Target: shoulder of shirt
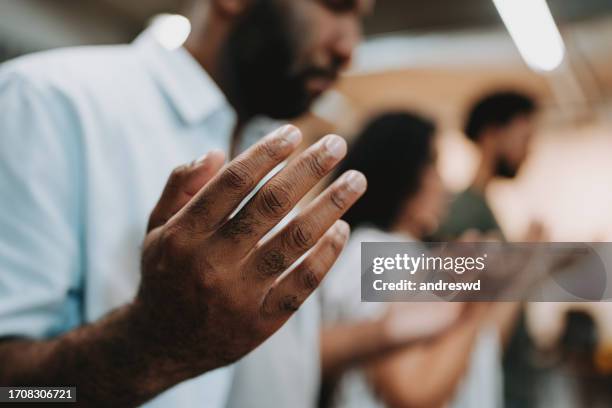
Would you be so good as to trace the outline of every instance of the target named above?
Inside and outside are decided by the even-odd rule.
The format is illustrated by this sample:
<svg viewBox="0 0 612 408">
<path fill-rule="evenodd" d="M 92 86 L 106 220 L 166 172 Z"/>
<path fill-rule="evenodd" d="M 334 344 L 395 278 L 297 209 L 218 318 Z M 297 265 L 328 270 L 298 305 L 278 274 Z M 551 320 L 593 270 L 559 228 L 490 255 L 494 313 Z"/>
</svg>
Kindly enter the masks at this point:
<svg viewBox="0 0 612 408">
<path fill-rule="evenodd" d="M 0 84 L 13 81 L 19 82 L 37 89 L 52 89 L 66 91 L 77 89 L 97 88 L 104 89 L 109 83 L 125 77 L 131 72 L 141 69 L 141 65 L 129 45 L 112 45 L 110 46 L 89 46 L 65 48 L 34 53 L 17 58 L 0 65 Z"/>
</svg>

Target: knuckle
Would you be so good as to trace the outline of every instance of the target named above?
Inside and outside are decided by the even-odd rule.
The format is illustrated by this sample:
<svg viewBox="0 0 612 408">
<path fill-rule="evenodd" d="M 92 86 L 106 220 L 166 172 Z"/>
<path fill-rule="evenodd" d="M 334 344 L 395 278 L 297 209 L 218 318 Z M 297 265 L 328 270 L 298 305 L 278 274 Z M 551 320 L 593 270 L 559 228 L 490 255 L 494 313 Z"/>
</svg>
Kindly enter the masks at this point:
<svg viewBox="0 0 612 408">
<path fill-rule="evenodd" d="M 179 166 L 174 168 L 171 173 L 170 178 L 174 179 L 183 177 L 187 171 L 188 167 L 187 165 L 181 165 Z"/>
<path fill-rule="evenodd" d="M 259 146 L 259 151 L 268 158 L 274 161 L 278 161 L 282 159 L 279 149 L 278 142 L 276 144 L 274 140 L 270 140 L 263 143 Z"/>
<path fill-rule="evenodd" d="M 296 295 L 290 294 L 289 295 L 285 295 L 281 297 L 278 303 L 278 310 L 283 314 L 289 313 L 293 313 L 299 310 L 301 303 Z"/>
<path fill-rule="evenodd" d="M 330 200 L 332 204 L 336 209 L 340 211 L 344 211 L 348 208 L 348 204 L 349 204 L 346 198 L 346 194 L 343 194 L 343 192 L 340 188 L 336 188 L 331 191 L 330 198 Z"/>
<path fill-rule="evenodd" d="M 185 179 L 187 170 L 185 165 L 174 168 L 171 172 L 166 184 L 164 191 L 164 195 L 171 195 L 175 194 L 177 190 L 179 190 L 181 185 Z"/>
<path fill-rule="evenodd" d="M 308 263 L 303 263 L 300 273 L 300 278 L 302 282 L 303 287 L 309 291 L 313 291 L 320 285 L 321 281 L 313 266 Z"/>
<path fill-rule="evenodd" d="M 345 238 L 340 234 L 336 233 L 329 236 L 326 239 L 326 240 L 325 244 L 330 248 L 333 255 L 333 256 L 337 257 L 341 253 L 343 248 L 344 248 L 344 244 Z"/>
<path fill-rule="evenodd" d="M 216 229 L 218 225 L 210 221 L 211 210 L 212 204 L 210 199 L 205 196 L 198 196 L 188 204 L 187 210 L 190 216 L 186 217 L 181 220 L 182 228 L 183 229 L 193 235 L 197 235 L 204 232 Z"/>
<path fill-rule="evenodd" d="M 185 165 L 179 166 L 174 168 L 170 174 L 169 183 L 173 185 L 179 184 L 189 175 L 190 165 L 189 165 L 183 164 Z"/>
<path fill-rule="evenodd" d="M 310 173 L 312 174 L 317 178 L 322 178 L 326 175 L 328 171 L 328 167 L 324 165 L 323 160 L 320 154 L 312 153 L 306 161 L 306 165 Z"/>
<path fill-rule="evenodd" d="M 314 236 L 312 232 L 312 228 L 306 223 L 302 223 L 296 225 L 292 228 L 288 234 L 287 242 L 287 246 L 291 248 L 296 248 L 299 250 L 305 251 L 311 248 L 315 243 Z"/>
<path fill-rule="evenodd" d="M 260 224 L 246 211 L 240 211 L 237 215 L 219 229 L 222 237 L 227 239 L 238 240 L 242 238 L 252 236 L 255 231 L 255 227 Z"/>
<path fill-rule="evenodd" d="M 262 317 L 266 319 L 294 313 L 299 309 L 302 303 L 297 295 L 293 294 L 287 294 L 281 295 L 277 294 L 278 288 L 273 286 L 269 291 L 262 305 L 261 310 Z"/>
<path fill-rule="evenodd" d="M 168 226 L 162 230 L 161 237 L 160 239 L 165 253 L 172 256 L 180 255 L 186 253 L 187 249 L 187 245 L 184 233 L 180 227 L 174 226 Z"/>
<path fill-rule="evenodd" d="M 149 217 L 147 227 L 147 231 L 151 231 L 155 227 L 162 225 L 166 223 L 168 219 L 168 215 L 166 213 L 164 204 L 161 199 L 160 199 L 152 211 Z"/>
<path fill-rule="evenodd" d="M 248 166 L 244 162 L 240 161 L 236 161 L 227 168 L 224 172 L 222 176 L 222 183 L 226 186 L 233 189 L 238 189 L 251 188 L 254 184 L 254 179 Z"/>
<path fill-rule="evenodd" d="M 339 234 L 335 234 L 330 238 L 329 243 L 329 245 L 331 249 L 334 256 L 336 257 L 342 252 L 344 245 L 345 238 Z"/>
<path fill-rule="evenodd" d="M 264 216 L 276 218 L 281 216 L 290 210 L 291 196 L 286 187 L 275 184 L 271 184 L 262 191 L 261 196 L 260 211 Z"/>
<path fill-rule="evenodd" d="M 190 211 L 194 216 L 201 217 L 205 219 L 210 215 L 210 202 L 206 197 L 202 196 L 196 198 L 189 206 Z"/>
<path fill-rule="evenodd" d="M 287 261 L 285 255 L 282 251 L 276 249 L 272 249 L 264 253 L 260 258 L 257 264 L 257 270 L 260 276 L 266 277 L 281 274 L 287 267 Z"/>
</svg>

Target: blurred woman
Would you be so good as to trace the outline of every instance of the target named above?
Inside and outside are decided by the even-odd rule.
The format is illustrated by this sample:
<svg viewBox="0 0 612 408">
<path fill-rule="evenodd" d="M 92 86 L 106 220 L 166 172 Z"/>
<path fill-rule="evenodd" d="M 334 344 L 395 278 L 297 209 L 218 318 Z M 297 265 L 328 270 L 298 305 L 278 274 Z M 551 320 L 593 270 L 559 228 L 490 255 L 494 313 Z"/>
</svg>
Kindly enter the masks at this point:
<svg viewBox="0 0 612 408">
<path fill-rule="evenodd" d="M 322 294 L 324 327 L 321 334 L 321 353 L 325 391 L 334 386 L 332 406 L 359 408 L 384 406 L 399 407 L 441 407 L 451 402 L 452 407 L 500 407 L 499 344 L 496 331 L 485 326 L 488 309 L 484 304 L 420 303 L 362 303 L 360 287 L 360 257 L 361 242 L 376 242 L 421 241 L 435 230 L 444 214 L 447 201 L 442 182 L 435 165 L 436 159 L 434 144 L 435 127 L 430 121 L 409 113 L 398 112 L 383 115 L 371 122 L 356 139 L 337 174 L 349 168 L 363 172 L 368 179 L 368 192 L 343 218 L 352 226 L 353 235 L 341 257 L 323 285 Z"/>
</svg>

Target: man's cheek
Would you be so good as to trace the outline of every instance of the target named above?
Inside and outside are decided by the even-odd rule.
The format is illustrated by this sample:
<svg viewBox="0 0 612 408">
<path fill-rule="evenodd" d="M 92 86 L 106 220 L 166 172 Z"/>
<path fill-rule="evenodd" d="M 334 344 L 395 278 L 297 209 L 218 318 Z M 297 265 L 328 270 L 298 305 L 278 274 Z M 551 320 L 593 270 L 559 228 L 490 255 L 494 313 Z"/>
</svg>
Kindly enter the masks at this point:
<svg viewBox="0 0 612 408">
<path fill-rule="evenodd" d="M 295 1 L 292 5 L 288 7 L 285 24 L 287 40 L 291 46 L 291 50 L 294 56 L 292 69 L 296 73 L 300 68 L 305 66 L 307 50 L 307 44 L 311 42 L 313 23 L 311 12 L 312 6 L 303 3 L 310 3 L 310 1 Z"/>
</svg>

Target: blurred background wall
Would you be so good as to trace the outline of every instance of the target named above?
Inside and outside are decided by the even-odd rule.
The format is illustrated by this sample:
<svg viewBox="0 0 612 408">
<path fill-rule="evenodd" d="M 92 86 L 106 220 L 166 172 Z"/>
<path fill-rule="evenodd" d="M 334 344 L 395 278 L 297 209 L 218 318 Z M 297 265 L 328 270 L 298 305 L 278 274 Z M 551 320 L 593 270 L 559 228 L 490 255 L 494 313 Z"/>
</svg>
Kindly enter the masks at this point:
<svg viewBox="0 0 612 408">
<path fill-rule="evenodd" d="M 541 128 L 529 162 L 516 183 L 497 183 L 489 193 L 497 213 L 508 235 L 517 240 L 534 218 L 547 224 L 553 240 L 612 239 L 612 159 L 612 43 L 612 2 L 608 0 L 548 0 L 549 5 L 565 42 L 566 54 L 561 66 L 550 72 L 535 72 L 526 65 L 505 28 L 491 0 L 379 0 L 374 15 L 366 20 L 366 40 L 357 53 L 352 70 L 339 84 L 336 91 L 324 99 L 315 110 L 329 122 L 331 127 L 309 119 L 302 121 L 308 131 L 315 134 L 333 129 L 349 138 L 369 116 L 386 109 L 408 108 L 440 120 L 440 166 L 449 188 L 454 191 L 464 188 L 474 168 L 476 153 L 461 135 L 462 121 L 471 102 L 484 92 L 498 88 L 518 88 L 538 96 L 544 109 L 541 119 Z M 179 13 L 185 5 L 180 0 L 0 0 L 0 62 L 30 52 L 71 45 L 130 42 L 159 13 Z"/>
</svg>

